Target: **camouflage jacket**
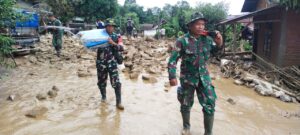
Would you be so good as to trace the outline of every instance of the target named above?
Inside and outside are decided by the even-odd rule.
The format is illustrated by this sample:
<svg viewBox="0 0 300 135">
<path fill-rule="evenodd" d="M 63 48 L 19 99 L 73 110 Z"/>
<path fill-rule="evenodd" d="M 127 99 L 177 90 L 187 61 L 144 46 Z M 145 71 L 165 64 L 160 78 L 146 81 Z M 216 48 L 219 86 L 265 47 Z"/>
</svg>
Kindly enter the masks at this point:
<svg viewBox="0 0 300 135">
<path fill-rule="evenodd" d="M 56 28 L 52 30 L 52 32 L 53 36 L 58 37 L 62 37 L 64 32 L 64 30 L 62 29 Z M 56 19 L 52 22 L 51 23 L 50 25 L 55 26 L 62 26 L 62 24 L 60 20 Z"/>
<path fill-rule="evenodd" d="M 169 79 L 173 79 L 176 78 L 176 67 L 178 59 L 180 58 L 182 59 L 181 66 L 180 82 L 183 83 L 188 83 L 197 86 L 200 80 L 205 88 L 210 89 L 212 85 L 211 84 L 211 79 L 209 75 L 209 73 L 206 66 L 206 63 L 209 58 L 211 53 L 214 52 L 218 51 L 218 47 L 213 45 L 213 42 L 211 38 L 207 36 L 201 36 L 197 39 L 189 34 L 189 32 L 182 37 L 178 39 L 177 39 L 175 47 L 172 51 L 171 54 L 168 64 L 168 67 Z"/>
<path fill-rule="evenodd" d="M 109 46 L 102 48 L 98 48 L 97 53 L 97 60 L 114 60 L 117 58 L 114 58 L 119 56 L 117 55 L 121 55 L 120 52 L 123 51 L 123 47 L 120 45 L 109 45 Z M 115 33 L 113 33 L 109 35 L 111 37 L 114 42 L 118 43 L 118 39 L 120 37 Z M 121 56 L 120 56 L 118 57 L 123 57 Z"/>
</svg>

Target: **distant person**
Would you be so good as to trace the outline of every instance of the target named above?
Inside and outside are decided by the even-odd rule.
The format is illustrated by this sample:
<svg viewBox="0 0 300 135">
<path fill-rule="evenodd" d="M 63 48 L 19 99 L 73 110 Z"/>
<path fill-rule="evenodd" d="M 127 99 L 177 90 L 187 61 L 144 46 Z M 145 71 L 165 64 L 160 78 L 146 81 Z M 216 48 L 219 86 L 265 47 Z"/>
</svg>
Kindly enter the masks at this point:
<svg viewBox="0 0 300 135">
<path fill-rule="evenodd" d="M 161 38 L 164 39 L 166 34 L 166 29 L 162 28 L 163 29 L 160 29 Z"/>
<path fill-rule="evenodd" d="M 138 32 L 135 27 L 133 30 L 133 37 L 136 38 L 138 37 Z"/>
<path fill-rule="evenodd" d="M 53 36 L 52 43 L 56 51 L 56 54 L 59 58 L 61 54 L 63 36 L 64 30 L 60 28 L 52 28 L 51 31 Z M 50 25 L 53 26 L 62 26 L 62 25 L 61 21 L 56 18 L 51 12 L 49 15 L 48 13 L 48 17 L 50 21 Z"/>
<path fill-rule="evenodd" d="M 133 33 L 134 24 L 133 20 L 130 18 L 128 18 L 127 21 L 126 25 L 127 37 L 129 39 L 131 39 L 132 33 L 133 35 L 132 31 Z"/>
<path fill-rule="evenodd" d="M 103 21 L 99 19 L 96 23 L 97 30 L 98 29 L 104 29 L 105 27 L 104 22 Z"/>
<path fill-rule="evenodd" d="M 120 36 L 115 33 L 115 29 L 116 25 L 112 19 L 107 19 L 105 23 L 105 29 L 107 33 L 108 33 L 110 37 L 108 41 L 109 46 L 102 48 L 98 48 L 97 53 L 96 67 L 97 69 L 98 82 L 97 84 L 102 96 L 102 102 L 106 102 L 106 90 L 108 75 L 109 75 L 110 80 L 111 84 L 115 91 L 116 101 L 116 107 L 121 110 L 125 109 L 121 102 L 121 83 L 119 78 L 118 67 L 117 65 L 122 63 L 123 59 L 121 53 L 119 52 L 123 50 L 121 44 Z"/>
<path fill-rule="evenodd" d="M 191 16 L 191 20 L 187 24 L 189 32 L 184 35 L 184 36 L 177 39 L 175 47 L 171 52 L 171 55 L 168 64 L 169 81 L 171 86 L 177 86 L 176 72 L 177 62 L 181 57 L 181 64 L 180 85 L 182 86 L 177 88 L 178 100 L 181 105 L 180 109 L 181 111 L 183 122 L 183 130 L 182 134 L 186 135 L 190 134 L 190 111 L 193 105 L 194 101 L 194 94 L 196 90 L 196 92 L 198 99 L 203 109 L 202 109 L 204 116 L 204 127 L 205 131 L 204 135 L 212 135 L 212 133 L 214 118 L 216 95 L 215 90 L 208 72 L 206 62 L 208 61 L 211 52 L 217 51 L 222 48 L 223 40 L 221 35 L 219 31 L 212 32 L 211 36 L 205 35 L 205 25 L 207 21 L 204 17 L 202 13 L 195 13 Z M 212 45 L 215 41 L 216 46 Z"/>
</svg>

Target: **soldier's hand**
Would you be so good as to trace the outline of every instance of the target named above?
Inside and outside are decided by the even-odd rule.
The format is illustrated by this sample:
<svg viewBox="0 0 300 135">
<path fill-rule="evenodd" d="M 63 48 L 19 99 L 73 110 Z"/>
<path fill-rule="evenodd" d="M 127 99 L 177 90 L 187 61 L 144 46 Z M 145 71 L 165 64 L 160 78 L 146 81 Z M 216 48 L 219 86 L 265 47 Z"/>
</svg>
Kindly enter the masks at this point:
<svg viewBox="0 0 300 135">
<path fill-rule="evenodd" d="M 109 44 L 114 45 L 118 45 L 111 39 L 113 38 L 109 38 L 108 41 Z"/>
<path fill-rule="evenodd" d="M 221 31 L 216 31 L 216 39 L 218 39 L 222 38 L 222 36 L 220 32 Z"/>
<path fill-rule="evenodd" d="M 173 79 L 169 80 L 171 86 L 177 86 L 178 84 L 177 79 Z"/>
<path fill-rule="evenodd" d="M 214 40 L 214 41 L 217 45 L 217 46 L 221 47 L 223 44 L 223 38 L 220 32 L 218 31 L 216 31 L 216 36 Z"/>
</svg>

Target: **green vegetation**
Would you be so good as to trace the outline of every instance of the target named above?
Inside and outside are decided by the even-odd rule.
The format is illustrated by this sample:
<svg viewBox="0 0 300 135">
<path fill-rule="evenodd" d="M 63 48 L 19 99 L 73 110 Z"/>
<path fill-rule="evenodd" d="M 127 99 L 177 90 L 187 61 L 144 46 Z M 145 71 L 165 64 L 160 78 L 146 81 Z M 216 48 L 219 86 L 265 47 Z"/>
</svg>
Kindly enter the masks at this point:
<svg viewBox="0 0 300 135">
<path fill-rule="evenodd" d="M 56 16 L 60 17 L 61 21 L 65 22 L 70 20 L 71 19 L 76 16 L 79 17 L 84 17 L 86 21 L 90 22 L 91 21 L 95 21 L 98 19 L 103 19 L 114 16 L 117 14 L 118 10 L 118 5 L 117 0 L 42 0 L 45 2 L 50 6 L 51 6 L 53 12 Z"/>
<path fill-rule="evenodd" d="M 15 1 L 13 0 L 1 0 L 0 3 L 0 30 L 3 31 L 7 31 L 6 27 L 7 28 L 13 26 L 14 22 L 15 22 L 18 15 L 14 12 L 13 7 L 15 5 Z M 10 55 L 13 49 L 11 46 L 14 42 L 11 38 L 4 35 L 0 34 L 0 66 L 11 66 L 12 63 L 8 62 L 6 58 L 7 55 Z"/>
<path fill-rule="evenodd" d="M 279 2 L 280 4 L 285 6 L 288 11 L 290 9 L 299 11 L 300 9 L 300 0 L 279 0 Z"/>
<path fill-rule="evenodd" d="M 129 17 L 133 19 L 137 29 L 141 28 L 139 24 L 149 23 L 152 24 L 159 25 L 163 19 L 166 23 L 162 27 L 166 29 L 166 33 L 168 37 L 177 36 L 178 32 L 182 31 L 187 33 L 186 22 L 190 19 L 190 15 L 194 12 L 202 12 L 209 21 L 207 25 L 207 29 L 214 29 L 214 24 L 219 21 L 226 18 L 228 10 L 228 4 L 223 2 L 218 3 L 214 4 L 204 3 L 198 3 L 193 9 L 186 0 L 182 0 L 178 2 L 174 5 L 167 4 L 162 8 L 155 7 L 148 9 L 144 9 L 144 7 L 137 4 L 135 0 L 125 0 L 124 6 L 118 5 L 117 0 L 109 0 L 111 1 L 103 0 L 40 0 L 45 2 L 52 7 L 52 11 L 64 22 L 65 22 L 76 16 L 85 18 L 86 22 L 94 22 L 98 19 L 114 18 L 116 22 L 120 27 L 120 29 L 124 31 L 126 22 Z"/>
<path fill-rule="evenodd" d="M 11 55 L 11 53 L 13 50 L 13 48 L 11 46 L 14 42 L 11 38 L 0 35 L 0 66 L 11 67 L 13 66 L 12 60 L 11 62 L 8 58 L 7 60 L 7 56 Z"/>
</svg>

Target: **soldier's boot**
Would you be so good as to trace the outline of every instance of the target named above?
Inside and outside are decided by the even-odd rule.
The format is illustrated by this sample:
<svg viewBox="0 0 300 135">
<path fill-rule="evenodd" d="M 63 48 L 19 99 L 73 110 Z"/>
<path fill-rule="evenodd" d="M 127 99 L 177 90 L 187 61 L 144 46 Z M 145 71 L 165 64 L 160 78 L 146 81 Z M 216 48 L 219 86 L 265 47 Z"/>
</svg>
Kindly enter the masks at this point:
<svg viewBox="0 0 300 135">
<path fill-rule="evenodd" d="M 210 115 L 206 113 L 204 113 L 204 125 L 205 131 L 204 135 L 212 135 L 213 134 L 212 129 L 213 131 L 214 116 L 214 114 Z"/>
<path fill-rule="evenodd" d="M 190 135 L 190 112 L 181 112 L 183 121 L 183 126 L 182 135 Z"/>
<path fill-rule="evenodd" d="M 61 56 L 61 51 L 59 50 L 58 49 L 56 54 L 58 58 L 59 57 Z"/>
<path fill-rule="evenodd" d="M 101 101 L 102 103 L 106 103 L 106 89 L 100 89 L 100 91 L 102 98 L 101 96 Z"/>
<path fill-rule="evenodd" d="M 118 86 L 115 88 L 116 102 L 116 107 L 120 110 L 124 110 L 124 107 L 121 102 L 121 88 L 122 87 Z"/>
<path fill-rule="evenodd" d="M 54 46 L 56 53 L 57 57 L 60 57 L 61 53 L 61 48 L 58 46 Z"/>
</svg>

